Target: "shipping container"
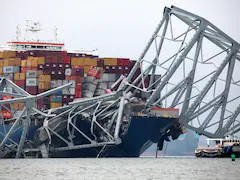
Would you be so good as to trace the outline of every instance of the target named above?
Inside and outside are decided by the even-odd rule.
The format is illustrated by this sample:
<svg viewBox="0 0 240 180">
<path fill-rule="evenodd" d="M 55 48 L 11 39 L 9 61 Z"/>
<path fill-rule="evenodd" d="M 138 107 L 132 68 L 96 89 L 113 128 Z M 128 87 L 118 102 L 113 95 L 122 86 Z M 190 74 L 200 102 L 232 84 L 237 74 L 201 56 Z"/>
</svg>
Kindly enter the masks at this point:
<svg viewBox="0 0 240 180">
<path fill-rule="evenodd" d="M 74 66 L 85 66 L 85 58 L 71 58 L 71 65 Z"/>
<path fill-rule="evenodd" d="M 63 85 L 63 80 L 56 80 L 56 86 L 59 87 Z"/>
<path fill-rule="evenodd" d="M 97 85 L 90 83 L 84 83 L 83 85 L 83 89 L 86 90 L 88 90 L 94 92 L 96 89 Z"/>
<path fill-rule="evenodd" d="M 16 110 L 23 110 L 24 108 L 24 103 L 13 103 L 13 109 Z"/>
<path fill-rule="evenodd" d="M 111 66 L 117 66 L 117 58 L 101 58 L 105 61 L 104 62 L 105 67 L 106 65 Z"/>
<path fill-rule="evenodd" d="M 62 96 L 57 96 L 53 95 L 55 96 L 50 96 L 50 102 L 53 103 L 61 103 L 62 101 Z"/>
<path fill-rule="evenodd" d="M 62 103 L 50 103 L 50 108 L 58 108 L 62 106 Z"/>
<path fill-rule="evenodd" d="M 15 73 L 20 71 L 20 67 L 18 66 L 6 66 L 4 67 L 3 68 L 3 73 Z"/>
<path fill-rule="evenodd" d="M 2 58 L 0 61 L 0 67 L 3 67 L 4 65 L 4 60 Z"/>
<path fill-rule="evenodd" d="M 46 89 L 44 90 L 50 89 L 50 82 L 40 81 L 38 84 L 38 88 L 39 90 L 42 89 Z"/>
<path fill-rule="evenodd" d="M 36 78 L 27 78 L 26 81 L 26 86 L 38 86 L 38 79 Z"/>
<path fill-rule="evenodd" d="M 130 59 L 124 58 L 118 58 L 117 61 L 117 65 L 120 66 L 130 66 Z"/>
<path fill-rule="evenodd" d="M 106 73 L 108 74 L 103 74 L 101 79 L 103 82 L 116 81 L 116 74 L 112 73 Z"/>
<path fill-rule="evenodd" d="M 99 71 L 95 69 L 90 69 L 88 73 L 88 76 L 92 76 L 98 79 L 100 79 L 102 75 L 103 74 Z"/>
<path fill-rule="evenodd" d="M 17 56 L 16 55 L 16 51 L 0 51 L 0 58 L 9 58 Z"/>
<path fill-rule="evenodd" d="M 25 88 L 26 81 L 24 80 L 14 80 L 14 82 L 17 86 Z"/>
<path fill-rule="evenodd" d="M 14 79 L 15 81 L 20 80 L 25 80 L 26 78 L 26 74 L 24 73 L 15 73 L 14 75 Z"/>
<path fill-rule="evenodd" d="M 66 70 L 65 68 L 65 76 L 71 76 L 72 74 L 72 69 L 71 68 L 67 68 Z"/>
<path fill-rule="evenodd" d="M 21 63 L 21 67 L 27 67 L 27 60 L 22 60 Z"/>
<path fill-rule="evenodd" d="M 21 72 L 24 73 L 25 73 L 29 70 L 37 70 L 37 68 L 35 67 L 21 67 Z"/>
<path fill-rule="evenodd" d="M 82 93 L 82 97 L 85 97 L 90 98 L 94 96 L 94 92 L 87 90 L 83 90 Z"/>
<path fill-rule="evenodd" d="M 11 111 L 6 110 L 2 110 L 1 113 L 3 118 L 8 119 L 12 118 L 13 117 Z"/>
<path fill-rule="evenodd" d="M 98 79 L 97 81 L 96 77 L 90 76 L 88 76 L 86 77 L 84 82 L 88 83 L 92 83 L 97 84 L 98 83 Z"/>
<path fill-rule="evenodd" d="M 71 75 L 74 76 L 79 76 L 84 77 L 84 68 L 72 68 L 72 70 Z"/>
<path fill-rule="evenodd" d="M 66 76 L 66 80 L 70 80 L 68 81 L 72 80 L 78 83 L 82 83 L 83 81 L 83 77 L 77 76 Z"/>
<path fill-rule="evenodd" d="M 102 59 L 98 59 L 97 62 L 97 67 L 103 67 L 104 65 L 104 60 Z"/>
<path fill-rule="evenodd" d="M 42 72 L 44 71 L 36 70 L 28 70 L 26 73 L 26 78 L 37 78 L 44 73 Z"/>
<path fill-rule="evenodd" d="M 26 86 L 26 91 L 32 95 L 37 95 L 38 90 L 38 86 Z"/>
<path fill-rule="evenodd" d="M 44 82 L 50 82 L 51 80 L 51 76 L 49 75 L 45 75 L 41 74 L 39 77 L 39 81 Z"/>
</svg>

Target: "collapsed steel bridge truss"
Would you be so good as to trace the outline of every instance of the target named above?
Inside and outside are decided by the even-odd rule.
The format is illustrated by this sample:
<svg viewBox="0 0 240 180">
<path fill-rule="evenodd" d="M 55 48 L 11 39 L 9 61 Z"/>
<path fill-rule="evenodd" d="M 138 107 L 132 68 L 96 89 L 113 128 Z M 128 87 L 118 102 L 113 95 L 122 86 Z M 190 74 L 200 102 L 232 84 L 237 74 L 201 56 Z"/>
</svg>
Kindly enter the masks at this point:
<svg viewBox="0 0 240 180">
<path fill-rule="evenodd" d="M 64 142 L 66 146 L 56 147 L 50 150 L 55 151 L 61 151 L 85 148 L 103 147 L 99 154 L 109 145 L 113 145 L 121 143 L 119 133 L 123 124 L 123 118 L 131 116 L 131 112 L 127 111 L 126 104 L 130 102 L 136 101 L 136 94 L 139 92 L 147 98 L 140 101 L 145 104 L 144 114 L 147 114 L 151 108 L 156 106 L 163 107 L 176 107 L 181 109 L 180 120 L 182 125 L 199 133 L 211 137 L 223 137 L 240 131 L 240 124 L 238 117 L 240 111 L 239 94 L 237 89 L 240 85 L 240 78 L 237 74 L 237 68 L 240 60 L 239 51 L 239 44 L 205 19 L 176 7 L 164 8 L 163 17 L 146 46 L 135 65 L 127 77 L 120 80 L 116 91 L 110 94 L 87 99 L 80 99 L 71 103 L 67 106 L 59 108 L 41 111 L 34 107 L 37 100 L 55 93 L 64 88 L 69 88 L 72 84 L 68 84 L 35 96 L 31 95 L 17 86 L 9 80 L 5 78 L 0 78 L 0 96 L 5 95 L 13 97 L 15 99 L 1 100 L 0 105 L 15 114 L 16 110 L 9 109 L 4 105 L 19 102 L 23 102 L 24 110 L 9 121 L 13 121 L 13 125 L 9 131 L 0 135 L 4 137 L 0 145 L 0 149 L 8 148 L 16 152 L 16 157 L 20 157 L 22 153 L 29 151 L 34 151 L 34 148 L 30 150 L 23 148 L 26 140 L 26 136 L 31 119 L 35 115 L 44 117 L 43 127 L 49 139 L 48 143 L 51 144 L 51 137 L 56 136 Z M 76 118 L 79 114 L 83 118 L 90 119 L 91 125 L 91 132 L 92 138 L 87 135 L 76 126 Z M 13 141 L 9 136 L 16 131 L 16 127 L 21 122 L 23 128 L 21 138 L 19 143 Z M 89 142 L 84 144 L 74 144 L 75 133 L 79 133 Z M 68 134 L 67 138 L 62 136 L 59 132 L 60 123 L 65 123 L 66 130 Z M 103 139 L 99 141 L 94 133 L 93 127 L 97 127 L 103 135 Z M 9 86 L 13 87 L 14 92 L 10 93 L 5 90 Z M 46 151 L 46 156 L 48 156 L 49 147 L 44 147 Z M 150 76 L 150 82 L 148 85 L 145 80 Z M 1 123 L 4 127 L 5 122 L 1 116 Z M 162 74 L 156 79 L 154 74 Z M 176 22 L 178 28 L 174 27 Z"/>
</svg>

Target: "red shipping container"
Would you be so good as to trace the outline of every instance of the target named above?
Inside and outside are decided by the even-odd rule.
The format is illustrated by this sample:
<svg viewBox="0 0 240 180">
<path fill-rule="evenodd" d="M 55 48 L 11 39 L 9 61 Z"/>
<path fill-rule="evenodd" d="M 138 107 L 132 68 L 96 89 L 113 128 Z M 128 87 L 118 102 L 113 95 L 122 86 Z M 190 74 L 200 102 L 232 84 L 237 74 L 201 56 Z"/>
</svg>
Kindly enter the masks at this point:
<svg viewBox="0 0 240 180">
<path fill-rule="evenodd" d="M 52 62 L 51 57 L 52 56 L 46 56 L 45 60 L 45 64 L 50 63 Z"/>
<path fill-rule="evenodd" d="M 26 81 L 24 80 L 15 80 L 14 83 L 19 86 L 21 87 L 25 87 L 25 85 Z"/>
<path fill-rule="evenodd" d="M 6 119 L 8 119 L 12 118 L 12 115 L 11 111 L 6 110 L 2 110 L 2 117 Z"/>
<path fill-rule="evenodd" d="M 37 95 L 38 90 L 38 86 L 26 86 L 26 91 L 32 95 Z"/>
<path fill-rule="evenodd" d="M 64 56 L 64 64 L 71 64 L 71 57 L 67 56 Z"/>
<path fill-rule="evenodd" d="M 37 70 L 37 67 L 21 67 L 21 72 L 24 73 L 25 73 L 29 70 Z"/>
<path fill-rule="evenodd" d="M 72 73 L 70 73 L 74 76 L 79 76 L 84 77 L 84 69 L 82 68 L 72 68 Z"/>
<path fill-rule="evenodd" d="M 58 63 L 58 60 L 56 56 L 52 56 L 51 59 L 51 63 Z"/>
<path fill-rule="evenodd" d="M 130 66 L 130 59 L 126 58 L 118 58 L 117 61 L 117 65 L 120 66 Z"/>
<path fill-rule="evenodd" d="M 82 84 L 81 83 L 77 83 L 76 86 L 76 90 L 80 90 L 81 92 L 82 88 Z"/>
<path fill-rule="evenodd" d="M 60 63 L 64 63 L 64 57 L 62 56 L 57 56 L 57 62 Z"/>
<path fill-rule="evenodd" d="M 103 74 L 99 71 L 95 69 L 91 69 L 88 71 L 88 75 L 90 76 L 97 77 L 95 78 L 100 79 L 102 75 Z"/>
<path fill-rule="evenodd" d="M 67 56 L 67 52 L 65 51 L 61 51 L 61 56 L 66 57 Z"/>
<path fill-rule="evenodd" d="M 3 95 L 2 98 L 2 100 L 5 100 L 9 99 L 8 96 Z"/>
<path fill-rule="evenodd" d="M 83 77 L 77 76 L 67 76 L 71 78 L 69 79 L 70 78 L 67 79 L 66 77 L 66 80 L 73 80 L 77 82 L 75 83 L 82 83 L 83 79 Z"/>
<path fill-rule="evenodd" d="M 78 98 L 82 98 L 82 92 L 80 91 L 76 91 L 75 93 L 75 97 Z"/>
</svg>

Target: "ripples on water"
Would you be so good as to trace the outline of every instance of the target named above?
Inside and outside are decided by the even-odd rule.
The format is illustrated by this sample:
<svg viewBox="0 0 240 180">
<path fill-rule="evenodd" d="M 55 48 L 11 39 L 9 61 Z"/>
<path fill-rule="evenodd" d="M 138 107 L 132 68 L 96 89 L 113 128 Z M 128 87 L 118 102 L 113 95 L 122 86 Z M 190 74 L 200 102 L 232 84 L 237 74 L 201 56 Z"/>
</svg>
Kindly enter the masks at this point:
<svg viewBox="0 0 240 180">
<path fill-rule="evenodd" d="M 233 163 L 230 158 L 222 159 L 209 159 L 173 157 L 154 159 L 156 158 L 117 159 L 86 159 L 12 159 L 4 159 L 0 160 L 0 179 L 3 180 L 45 180 L 70 180 L 74 179 L 79 180 L 105 180 L 109 179 L 113 180 L 117 179 L 122 180 L 128 179 L 147 180 L 164 179 L 171 180 L 175 179 L 194 180 L 202 179 L 206 180 L 219 179 L 237 180 L 240 179 L 240 159 L 236 159 Z"/>
</svg>

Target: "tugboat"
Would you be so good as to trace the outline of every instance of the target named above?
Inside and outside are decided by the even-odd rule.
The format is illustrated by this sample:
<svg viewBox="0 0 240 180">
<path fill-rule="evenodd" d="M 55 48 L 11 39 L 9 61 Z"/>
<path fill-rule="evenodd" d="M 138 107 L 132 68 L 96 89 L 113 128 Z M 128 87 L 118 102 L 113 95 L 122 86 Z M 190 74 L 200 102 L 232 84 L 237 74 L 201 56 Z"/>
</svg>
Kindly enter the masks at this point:
<svg viewBox="0 0 240 180">
<path fill-rule="evenodd" d="M 201 147 L 196 149 L 195 152 L 195 156 L 198 157 L 230 157 L 233 155 L 237 156 L 235 157 L 240 157 L 240 139 L 238 138 L 229 136 L 223 139 L 206 139 L 207 143 L 207 147 Z M 211 141 L 215 141 L 216 142 L 216 146 L 211 147 L 210 144 Z"/>
</svg>

